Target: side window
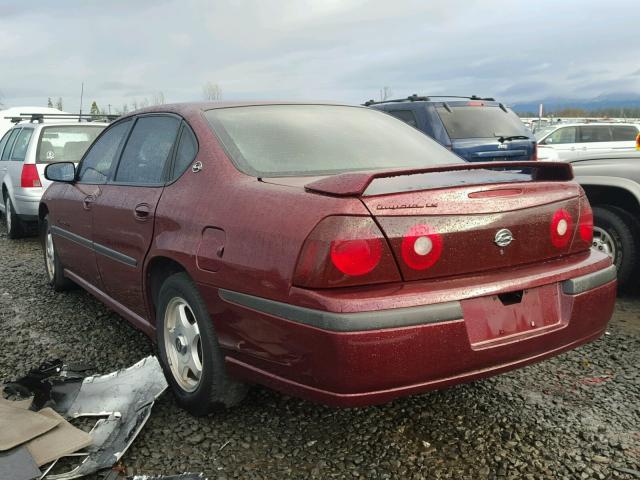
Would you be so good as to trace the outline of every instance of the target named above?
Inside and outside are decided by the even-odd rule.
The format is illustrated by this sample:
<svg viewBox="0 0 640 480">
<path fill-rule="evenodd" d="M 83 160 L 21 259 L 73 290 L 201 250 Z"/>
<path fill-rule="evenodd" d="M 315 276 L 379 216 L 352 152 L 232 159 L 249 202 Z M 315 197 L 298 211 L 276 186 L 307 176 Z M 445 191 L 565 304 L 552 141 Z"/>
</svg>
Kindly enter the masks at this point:
<svg viewBox="0 0 640 480">
<path fill-rule="evenodd" d="M 98 138 L 88 151 L 80 165 L 78 176 L 78 181 L 84 183 L 102 184 L 107 182 L 111 168 L 127 133 L 131 124 L 131 120 L 127 120 L 116 124 L 106 130 L 102 136 Z"/>
<path fill-rule="evenodd" d="M 417 127 L 417 122 L 413 111 L 409 110 L 391 110 L 387 112 L 387 113 L 400 120 L 414 127 Z"/>
<path fill-rule="evenodd" d="M 1 160 L 5 161 L 9 160 L 9 157 L 16 138 L 19 133 L 21 129 L 18 128 L 10 131 L 10 134 L 6 142 L 5 147 L 2 153 Z"/>
<path fill-rule="evenodd" d="M 606 142 L 610 142 L 612 137 L 610 132 L 609 126 L 599 125 L 591 125 L 587 126 L 580 126 L 580 143 Z"/>
<path fill-rule="evenodd" d="M 554 132 L 545 139 L 544 144 L 548 144 L 552 145 L 561 144 L 576 143 L 576 127 L 564 127 L 560 128 Z"/>
<path fill-rule="evenodd" d="M 10 158 L 11 161 L 24 161 L 29 142 L 33 133 L 33 128 L 23 128 L 16 138 L 14 146 Z"/>
<path fill-rule="evenodd" d="M 612 141 L 635 141 L 638 134 L 638 130 L 636 127 L 627 125 L 622 125 L 618 126 L 612 126 Z"/>
<path fill-rule="evenodd" d="M 197 153 L 198 145 L 195 136 L 190 128 L 185 125 L 182 132 L 177 149 L 173 171 L 171 176 L 172 180 L 177 179 L 188 167 L 194 159 Z"/>
<path fill-rule="evenodd" d="M 163 176 L 166 163 L 170 155 L 177 136 L 180 120 L 171 116 L 149 116 L 139 118 L 135 125 L 123 152 L 115 177 L 115 182 L 129 183 L 143 185 L 157 185 L 163 183 Z"/>
<path fill-rule="evenodd" d="M 0 140 L 0 159 L 2 154 L 4 148 L 7 143 L 10 136 L 12 132 L 12 130 L 10 130 L 6 132 Z"/>
</svg>

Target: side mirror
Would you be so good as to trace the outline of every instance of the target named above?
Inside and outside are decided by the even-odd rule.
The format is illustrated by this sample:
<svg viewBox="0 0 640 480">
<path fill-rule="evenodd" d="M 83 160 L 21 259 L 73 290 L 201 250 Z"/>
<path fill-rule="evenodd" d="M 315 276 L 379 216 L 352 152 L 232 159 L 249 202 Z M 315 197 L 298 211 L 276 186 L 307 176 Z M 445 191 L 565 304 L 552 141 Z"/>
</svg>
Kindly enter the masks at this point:
<svg viewBox="0 0 640 480">
<path fill-rule="evenodd" d="M 52 181 L 70 183 L 74 182 L 75 178 L 75 164 L 71 162 L 61 162 L 57 163 L 53 163 L 46 166 L 45 169 L 44 175 L 46 179 Z"/>
</svg>

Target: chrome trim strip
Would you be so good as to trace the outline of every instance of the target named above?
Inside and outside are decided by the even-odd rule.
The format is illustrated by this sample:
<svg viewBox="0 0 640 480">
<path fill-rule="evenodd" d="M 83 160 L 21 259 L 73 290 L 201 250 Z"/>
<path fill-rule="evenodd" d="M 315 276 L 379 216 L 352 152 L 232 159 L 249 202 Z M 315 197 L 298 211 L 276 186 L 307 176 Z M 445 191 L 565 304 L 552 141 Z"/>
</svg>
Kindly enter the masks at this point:
<svg viewBox="0 0 640 480">
<path fill-rule="evenodd" d="M 372 311 L 349 313 L 337 313 L 297 306 L 228 290 L 220 289 L 218 294 L 223 300 L 255 310 L 259 312 L 325 330 L 340 332 L 350 332 L 424 325 L 463 319 L 463 314 L 460 302 L 455 301 L 422 306 Z"/>
</svg>

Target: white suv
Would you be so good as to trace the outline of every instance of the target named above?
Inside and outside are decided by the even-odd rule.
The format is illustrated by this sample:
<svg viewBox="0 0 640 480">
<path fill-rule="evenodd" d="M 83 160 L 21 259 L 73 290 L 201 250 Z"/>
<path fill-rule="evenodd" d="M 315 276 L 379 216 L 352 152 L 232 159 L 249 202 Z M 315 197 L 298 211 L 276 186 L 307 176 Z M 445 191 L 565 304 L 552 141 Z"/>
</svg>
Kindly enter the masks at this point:
<svg viewBox="0 0 640 480">
<path fill-rule="evenodd" d="M 640 132 L 640 125 L 628 123 L 579 123 L 571 124 L 567 123 L 545 128 L 535 134 L 538 141 L 538 160 L 572 160 L 580 157 L 594 154 L 609 153 L 635 149 L 637 136 Z"/>
<path fill-rule="evenodd" d="M 47 164 L 62 161 L 79 162 L 89 146 L 108 124 L 95 122 L 70 122 L 60 123 L 60 119 L 54 123 L 48 124 L 42 118 L 27 122 L 17 123 L 0 138 L 0 177 L 2 192 L 0 210 L 5 214 L 8 238 L 17 238 L 27 233 L 30 226 L 37 223 L 39 203 L 42 195 L 51 182 L 44 178 L 44 169 Z"/>
</svg>

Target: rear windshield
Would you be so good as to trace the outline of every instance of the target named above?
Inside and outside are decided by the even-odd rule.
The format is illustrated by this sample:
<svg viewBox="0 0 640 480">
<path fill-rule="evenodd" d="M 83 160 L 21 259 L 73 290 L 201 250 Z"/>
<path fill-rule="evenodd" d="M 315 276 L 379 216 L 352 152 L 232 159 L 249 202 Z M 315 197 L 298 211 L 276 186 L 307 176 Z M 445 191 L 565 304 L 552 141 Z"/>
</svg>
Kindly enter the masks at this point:
<svg viewBox="0 0 640 480">
<path fill-rule="evenodd" d="M 207 119 L 233 161 L 240 170 L 248 174 L 263 177 L 325 175 L 357 170 L 370 170 L 458 163 L 464 161 L 433 140 L 405 123 L 379 111 L 360 107 L 321 105 L 263 105 L 217 109 L 205 112 Z"/>
<path fill-rule="evenodd" d="M 43 127 L 39 141 L 37 152 L 37 163 L 48 163 L 65 161 L 74 162 L 79 162 L 87 149 L 105 127 L 97 125 L 78 125 L 76 126 L 53 126 Z"/>
<path fill-rule="evenodd" d="M 510 110 L 506 112 L 498 106 L 449 106 L 450 111 L 443 106 L 435 107 L 451 139 L 505 137 L 520 135 L 530 136 L 531 132 L 527 129 L 518 116 Z"/>
</svg>

